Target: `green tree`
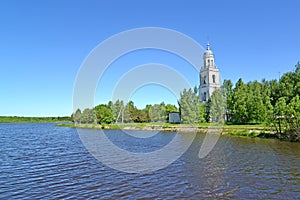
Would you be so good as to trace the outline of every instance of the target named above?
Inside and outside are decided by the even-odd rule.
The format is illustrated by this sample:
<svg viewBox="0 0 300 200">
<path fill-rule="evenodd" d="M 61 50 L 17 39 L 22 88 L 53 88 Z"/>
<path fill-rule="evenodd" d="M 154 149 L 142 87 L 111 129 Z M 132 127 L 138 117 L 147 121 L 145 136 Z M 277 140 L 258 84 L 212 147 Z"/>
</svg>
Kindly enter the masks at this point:
<svg viewBox="0 0 300 200">
<path fill-rule="evenodd" d="M 286 118 L 287 116 L 288 110 L 285 98 L 284 97 L 280 97 L 276 103 L 274 109 L 274 118 L 277 123 L 274 124 L 277 125 L 276 128 L 281 135 L 282 131 L 282 130 L 286 130 L 288 125 L 287 124 Z"/>
<path fill-rule="evenodd" d="M 226 110 L 226 100 L 221 91 L 221 90 L 218 89 L 214 91 L 210 98 L 209 105 L 209 109 L 210 117 L 213 122 L 218 122 L 222 123 L 224 122 L 224 118 Z"/>
<path fill-rule="evenodd" d="M 122 122 L 122 117 L 124 106 L 124 105 L 123 101 L 119 100 L 116 100 L 115 103 L 109 103 L 108 105 L 112 111 L 113 117 L 114 115 L 115 121 L 116 123 L 121 122 Z"/>
<path fill-rule="evenodd" d="M 96 118 L 95 117 L 94 110 L 92 109 L 87 108 L 82 112 L 81 119 L 81 123 L 94 123 Z"/>
<path fill-rule="evenodd" d="M 226 120 L 228 121 L 232 121 L 232 115 L 234 102 L 233 101 L 233 85 L 231 81 L 232 80 L 224 80 L 222 88 L 226 101 Z"/>
<path fill-rule="evenodd" d="M 178 112 L 178 108 L 174 105 L 170 104 L 166 104 L 165 107 L 166 113 L 168 114 L 172 112 Z"/>
<path fill-rule="evenodd" d="M 285 132 L 285 137 L 287 137 L 289 141 L 300 141 L 300 102 L 299 95 L 294 96 L 291 101 L 287 106 L 287 118 L 289 126 L 287 132 Z"/>
<path fill-rule="evenodd" d="M 131 100 L 128 104 L 128 108 L 130 115 L 131 119 L 133 122 L 137 122 L 138 120 L 139 111 L 138 110 L 134 104 L 133 100 L 132 102 Z"/>
<path fill-rule="evenodd" d="M 102 123 L 107 124 L 108 124 L 114 121 L 115 120 L 112 112 L 108 105 L 102 104 L 101 104 L 97 106 L 96 105 L 95 110 L 97 121 L 97 123 L 104 124 Z"/>
<path fill-rule="evenodd" d="M 299 95 L 300 95 L 300 64 L 298 61 L 296 65 L 295 65 L 294 80 L 295 87 L 294 88 L 294 96 Z"/>
<path fill-rule="evenodd" d="M 298 62 L 295 67 L 295 70 L 292 72 L 285 73 L 280 79 L 277 85 L 277 91 L 270 84 L 271 96 L 271 101 L 275 104 L 274 109 L 274 118 L 273 123 L 277 129 L 278 133 L 281 139 L 292 141 L 300 141 L 300 127 L 299 123 L 300 115 L 300 102 L 299 98 L 300 92 L 300 63 Z"/>
<path fill-rule="evenodd" d="M 263 103 L 265 108 L 265 117 L 264 121 L 270 124 L 273 118 L 273 106 L 271 102 L 271 89 L 270 82 L 269 82 L 264 79 L 262 81 L 262 85 L 261 90 Z"/>
<path fill-rule="evenodd" d="M 197 88 L 195 87 L 193 91 L 191 88 L 189 90 L 185 89 L 181 92 L 179 102 L 178 101 L 179 105 L 181 114 L 181 119 L 183 123 L 190 124 L 200 123 L 205 117 L 205 112 L 203 112 L 203 107 L 200 102 L 199 100 Z"/>
<path fill-rule="evenodd" d="M 276 118 L 278 121 L 278 129 L 280 133 L 282 132 L 282 128 L 283 124 L 285 125 L 284 128 L 286 125 L 287 107 L 286 102 L 284 97 L 280 97 L 276 103 L 274 109 L 275 120 Z"/>
<path fill-rule="evenodd" d="M 245 123 L 248 121 L 247 102 L 247 97 L 248 99 L 247 92 L 247 88 L 245 84 L 243 82 L 241 78 L 240 78 L 236 84 L 234 91 L 233 98 L 233 120 L 237 123 Z"/>
<path fill-rule="evenodd" d="M 261 84 L 258 82 L 256 81 L 252 83 L 251 82 L 247 84 L 248 88 L 246 105 L 247 107 L 247 122 L 256 123 L 260 123 L 265 121 L 266 117 L 266 108 L 264 104 L 262 95 L 261 90 Z"/>
<path fill-rule="evenodd" d="M 294 97 L 295 93 L 294 89 L 295 89 L 296 84 L 294 79 L 294 75 L 293 72 L 287 72 L 289 73 L 285 73 L 281 78 L 279 82 L 279 85 L 280 97 L 286 97 L 287 102 L 288 102 Z"/>
<path fill-rule="evenodd" d="M 122 111 L 122 123 L 134 122 L 133 121 L 131 118 L 131 115 L 129 109 L 129 104 L 127 103 Z"/>
<path fill-rule="evenodd" d="M 148 110 L 146 109 L 141 109 L 143 110 L 138 110 L 138 115 L 136 121 L 137 122 L 148 122 L 150 121 L 149 116 Z"/>
<path fill-rule="evenodd" d="M 269 82 L 270 96 L 270 100 L 273 107 L 275 106 L 275 104 L 280 97 L 281 97 L 281 93 L 279 88 L 279 84 L 277 80 L 272 80 L 270 81 Z"/>
<path fill-rule="evenodd" d="M 149 116 L 151 121 L 154 122 L 158 122 L 165 121 L 167 118 L 166 110 L 165 108 L 165 104 L 163 102 L 160 104 L 156 104 L 152 105 L 149 109 Z"/>
<path fill-rule="evenodd" d="M 139 111 L 135 106 L 133 101 L 129 101 L 126 105 L 123 111 L 122 116 L 123 116 L 122 118 L 122 122 L 137 122 L 139 121 L 138 117 L 139 113 Z"/>
<path fill-rule="evenodd" d="M 81 116 L 82 118 L 81 114 L 81 110 L 78 108 L 74 114 L 73 117 L 74 122 L 77 123 L 81 123 Z"/>
</svg>

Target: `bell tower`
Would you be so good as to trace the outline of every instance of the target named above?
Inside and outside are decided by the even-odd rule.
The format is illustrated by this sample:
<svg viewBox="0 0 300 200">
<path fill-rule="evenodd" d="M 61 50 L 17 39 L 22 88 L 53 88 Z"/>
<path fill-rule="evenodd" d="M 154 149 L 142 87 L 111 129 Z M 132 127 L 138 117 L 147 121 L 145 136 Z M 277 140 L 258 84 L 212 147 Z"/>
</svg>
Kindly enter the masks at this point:
<svg viewBox="0 0 300 200">
<path fill-rule="evenodd" d="M 220 77 L 219 70 L 215 64 L 214 59 L 214 55 L 210 48 L 210 44 L 208 42 L 207 46 L 207 50 L 204 52 L 203 57 L 203 66 L 201 67 L 200 74 L 200 84 L 199 91 L 200 101 L 202 102 L 207 101 L 212 94 L 215 90 L 220 88 Z"/>
</svg>

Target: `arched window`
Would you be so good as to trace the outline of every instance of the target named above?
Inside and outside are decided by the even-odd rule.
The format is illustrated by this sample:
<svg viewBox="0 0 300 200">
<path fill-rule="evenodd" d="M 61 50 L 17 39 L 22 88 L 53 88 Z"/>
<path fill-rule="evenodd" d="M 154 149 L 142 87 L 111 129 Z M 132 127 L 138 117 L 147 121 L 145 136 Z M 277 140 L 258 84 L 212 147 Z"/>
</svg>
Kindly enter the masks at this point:
<svg viewBox="0 0 300 200">
<path fill-rule="evenodd" d="M 206 76 L 204 76 L 203 80 L 203 84 L 206 84 Z"/>
<path fill-rule="evenodd" d="M 206 101 L 206 92 L 204 92 L 203 95 L 203 101 Z"/>
<path fill-rule="evenodd" d="M 214 84 L 215 82 L 215 75 L 212 75 L 212 78 Z"/>
</svg>

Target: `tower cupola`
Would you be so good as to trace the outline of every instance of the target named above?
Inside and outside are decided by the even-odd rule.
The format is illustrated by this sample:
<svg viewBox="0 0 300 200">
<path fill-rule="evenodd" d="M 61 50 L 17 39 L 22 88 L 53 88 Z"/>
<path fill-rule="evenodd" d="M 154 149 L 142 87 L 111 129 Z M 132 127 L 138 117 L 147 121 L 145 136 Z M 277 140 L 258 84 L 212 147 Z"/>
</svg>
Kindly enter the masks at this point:
<svg viewBox="0 0 300 200">
<path fill-rule="evenodd" d="M 214 60 L 214 54 L 210 48 L 210 44 L 208 42 L 207 44 L 207 49 L 204 53 L 203 56 L 204 68 L 206 68 L 215 67 Z"/>
</svg>

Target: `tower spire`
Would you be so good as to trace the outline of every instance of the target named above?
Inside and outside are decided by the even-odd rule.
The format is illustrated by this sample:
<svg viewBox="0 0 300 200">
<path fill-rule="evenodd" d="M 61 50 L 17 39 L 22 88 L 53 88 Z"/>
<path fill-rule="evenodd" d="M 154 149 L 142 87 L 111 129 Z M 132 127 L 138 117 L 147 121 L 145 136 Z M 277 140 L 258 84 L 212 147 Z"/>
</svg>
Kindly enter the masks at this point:
<svg viewBox="0 0 300 200">
<path fill-rule="evenodd" d="M 210 50 L 210 44 L 208 40 L 207 45 L 207 50 Z"/>
</svg>

